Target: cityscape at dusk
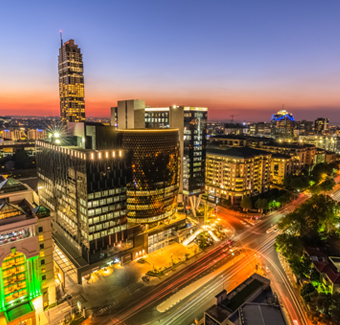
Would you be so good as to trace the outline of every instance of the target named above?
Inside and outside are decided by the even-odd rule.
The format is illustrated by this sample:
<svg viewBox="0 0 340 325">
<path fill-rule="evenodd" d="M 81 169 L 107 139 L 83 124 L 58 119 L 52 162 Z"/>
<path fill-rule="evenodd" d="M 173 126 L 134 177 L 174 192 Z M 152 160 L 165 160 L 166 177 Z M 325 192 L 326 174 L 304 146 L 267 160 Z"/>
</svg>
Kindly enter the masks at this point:
<svg viewBox="0 0 340 325">
<path fill-rule="evenodd" d="M 160 1 L 110 1 L 8 2 L 2 5 L 0 68 L 0 325 L 340 325 L 340 172 L 339 57 L 340 4 L 336 2 L 304 1 Z"/>
<path fill-rule="evenodd" d="M 142 98 L 150 106 L 189 105 L 209 107 L 209 120 L 229 120 L 231 114 L 237 114 L 240 121 L 269 121 L 272 110 L 279 110 L 283 105 L 301 119 L 307 114 L 316 119 L 320 110 L 327 113 L 333 123 L 340 123 L 337 111 L 339 107 L 339 95 L 338 86 L 340 79 L 338 60 L 340 53 L 340 45 L 337 41 L 340 24 L 338 17 L 340 6 L 339 1 L 328 1 L 326 5 L 316 1 L 303 2 L 291 1 L 280 2 L 266 1 L 216 1 L 212 3 L 201 1 L 189 1 L 103 2 L 99 4 L 89 1 L 80 3 L 67 1 L 53 2 L 34 1 L 30 2 L 21 1 L 2 3 L 1 35 L 0 39 L 4 49 L 0 54 L 0 58 L 3 63 L 0 68 L 0 109 L 3 114 L 14 114 L 58 116 L 59 109 L 58 98 L 55 88 L 57 84 L 55 55 L 60 45 L 59 30 L 63 31 L 63 39 L 73 38 L 84 50 L 87 116 L 108 116 L 108 109 L 118 100 L 126 98 Z"/>
</svg>

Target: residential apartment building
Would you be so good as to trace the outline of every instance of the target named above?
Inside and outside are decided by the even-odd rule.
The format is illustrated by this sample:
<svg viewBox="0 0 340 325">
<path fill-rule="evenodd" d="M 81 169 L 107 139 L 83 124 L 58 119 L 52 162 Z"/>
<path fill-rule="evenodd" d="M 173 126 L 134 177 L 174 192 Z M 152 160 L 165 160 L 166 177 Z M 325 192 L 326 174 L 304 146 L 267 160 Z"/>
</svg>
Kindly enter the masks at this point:
<svg viewBox="0 0 340 325">
<path fill-rule="evenodd" d="M 4 186 L 6 193 L 1 196 L 0 201 L 0 323 L 13 325 L 21 322 L 29 324 L 35 324 L 36 318 L 36 312 L 41 312 L 55 301 L 55 293 L 53 259 L 53 250 L 51 228 L 51 221 L 47 210 L 43 209 L 43 214 L 39 206 L 34 208 L 27 194 L 26 186 L 16 181 L 11 183 L 6 180 Z"/>
<path fill-rule="evenodd" d="M 272 154 L 265 151 L 247 147 L 243 147 L 224 149 L 208 147 L 207 151 L 206 174 L 206 191 L 210 199 L 230 199 L 232 204 L 239 204 L 241 200 L 244 196 L 253 196 L 268 191 L 270 187 L 271 160 Z"/>
<path fill-rule="evenodd" d="M 27 131 L 27 140 L 29 141 L 34 140 L 45 139 L 47 137 L 47 133 L 46 130 L 38 129 L 31 129 Z"/>
<path fill-rule="evenodd" d="M 284 180 L 286 176 L 291 175 L 293 172 L 293 167 L 294 165 L 292 157 L 288 155 L 278 154 L 272 154 L 271 167 L 271 183 L 274 184 L 279 185 L 283 185 Z"/>
</svg>

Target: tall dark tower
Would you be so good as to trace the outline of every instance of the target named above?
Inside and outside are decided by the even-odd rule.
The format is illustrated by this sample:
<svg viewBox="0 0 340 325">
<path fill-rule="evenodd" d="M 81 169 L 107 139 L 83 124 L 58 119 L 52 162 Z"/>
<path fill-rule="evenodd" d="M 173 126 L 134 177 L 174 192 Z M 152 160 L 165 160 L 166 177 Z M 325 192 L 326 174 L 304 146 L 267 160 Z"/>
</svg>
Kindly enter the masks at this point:
<svg viewBox="0 0 340 325">
<path fill-rule="evenodd" d="M 84 84 L 83 67 L 82 53 L 80 49 L 73 39 L 71 39 L 67 42 L 64 45 L 61 37 L 61 46 L 59 50 L 58 62 L 59 84 L 60 108 L 60 114 L 62 123 L 73 122 L 81 122 L 85 120 Z"/>
</svg>

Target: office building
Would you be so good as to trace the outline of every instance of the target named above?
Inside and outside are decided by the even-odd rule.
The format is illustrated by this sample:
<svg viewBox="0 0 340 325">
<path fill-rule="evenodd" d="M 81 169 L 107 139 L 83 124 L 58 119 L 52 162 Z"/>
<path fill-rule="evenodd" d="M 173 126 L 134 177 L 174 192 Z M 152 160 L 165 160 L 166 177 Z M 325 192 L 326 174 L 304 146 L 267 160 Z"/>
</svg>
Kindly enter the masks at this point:
<svg viewBox="0 0 340 325">
<path fill-rule="evenodd" d="M 134 99 L 132 100 L 126 100 L 118 101 L 118 107 L 111 107 L 111 125 L 116 125 L 117 123 L 119 129 L 128 129 L 145 128 L 144 113 L 145 115 L 145 102 L 142 100 Z"/>
<path fill-rule="evenodd" d="M 127 197 L 128 221 L 132 223 L 145 224 L 150 224 L 172 218 L 176 212 L 177 206 L 177 199 L 179 184 L 179 138 L 177 129 L 164 129 L 160 130 L 140 129 L 128 129 L 119 131 L 122 138 L 122 148 L 131 152 L 132 177 L 131 181 L 127 184 Z"/>
<path fill-rule="evenodd" d="M 244 123 L 245 124 L 239 123 L 225 123 L 224 128 L 224 134 L 229 135 L 243 135 L 248 133 L 248 126 Z"/>
<path fill-rule="evenodd" d="M 239 285 L 229 293 L 225 289 L 216 296 L 216 303 L 204 312 L 204 325 L 211 325 L 270 325 L 274 324 L 279 325 L 289 325 L 280 306 L 278 299 L 277 294 L 273 292 L 270 286 L 270 280 L 255 273 Z"/>
<path fill-rule="evenodd" d="M 272 127 L 272 136 L 276 139 L 286 140 L 291 139 L 294 137 L 294 125 L 295 121 L 292 114 L 288 113 L 287 111 L 283 109 L 276 114 L 273 114 L 271 121 Z"/>
<path fill-rule="evenodd" d="M 109 258 L 118 257 L 127 249 L 131 247 L 131 243 L 127 241 L 126 185 L 130 179 L 131 164 L 129 151 L 121 149 L 110 149 L 104 148 L 115 140 L 110 139 L 98 137 L 98 133 L 104 135 L 110 134 L 111 127 L 105 126 L 109 130 L 105 133 L 99 124 L 97 133 L 95 124 L 79 123 L 71 123 L 70 128 L 74 134 L 83 134 L 79 131 L 85 130 L 83 137 L 75 136 L 68 140 L 50 138 L 51 142 L 45 141 L 37 141 L 37 152 L 36 156 L 39 181 L 38 185 L 40 203 L 50 209 L 53 225 L 53 235 L 56 243 L 69 259 L 73 261 L 77 270 L 77 282 L 81 283 L 83 277 L 90 273 L 95 263 L 99 264 Z M 75 145 L 77 143 L 82 145 L 86 148 Z M 63 141 L 70 144 L 62 145 Z M 72 129 L 72 125 L 78 127 Z"/>
<path fill-rule="evenodd" d="M 271 132 L 272 126 L 270 123 L 262 122 L 257 122 L 259 123 L 254 123 L 249 126 L 249 130 L 248 134 L 252 136 L 271 136 Z"/>
<path fill-rule="evenodd" d="M 64 43 L 61 39 L 61 46 L 59 50 L 58 62 L 59 82 L 60 112 L 61 122 L 65 124 L 68 122 L 78 122 L 85 121 L 85 112 L 84 89 L 83 61 L 82 54 L 80 49 L 73 39 L 71 39 Z"/>
<path fill-rule="evenodd" d="M 230 200 L 233 205 L 238 205 L 244 196 L 254 196 L 269 190 L 270 186 L 271 158 L 272 155 L 268 152 L 247 147 L 238 147 L 227 149 L 208 147 L 207 151 L 206 170 L 206 192 L 211 200 L 218 202 L 220 198 Z"/>
<path fill-rule="evenodd" d="M 179 202 L 183 202 L 185 207 L 188 203 L 190 205 L 194 214 L 196 214 L 196 210 L 200 203 L 201 196 L 204 192 L 205 180 L 206 139 L 207 121 L 207 108 L 197 107 L 171 106 L 172 107 L 155 108 L 145 107 L 145 128 L 176 128 L 179 130 L 180 148 L 181 173 L 179 194 Z"/>
<path fill-rule="evenodd" d="M 329 119 L 327 118 L 318 118 L 315 120 L 314 127 L 315 134 L 323 134 L 323 132 L 328 130 L 329 126 Z"/>
<path fill-rule="evenodd" d="M 297 129 L 298 133 L 298 137 L 300 135 L 309 135 L 313 134 L 313 121 L 301 120 L 303 121 L 296 122 L 296 130 L 294 130 L 294 133 Z"/>
</svg>

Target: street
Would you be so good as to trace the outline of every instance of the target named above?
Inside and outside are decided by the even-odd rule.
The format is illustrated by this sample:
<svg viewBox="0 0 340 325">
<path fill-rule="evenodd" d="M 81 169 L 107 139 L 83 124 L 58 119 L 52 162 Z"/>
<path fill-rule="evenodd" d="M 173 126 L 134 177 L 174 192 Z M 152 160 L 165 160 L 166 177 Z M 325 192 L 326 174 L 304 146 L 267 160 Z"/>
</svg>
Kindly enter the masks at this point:
<svg viewBox="0 0 340 325">
<path fill-rule="evenodd" d="M 132 297 L 131 302 L 123 307 L 119 305 L 116 310 L 111 310 L 110 315 L 99 316 L 94 319 L 93 324 L 123 324 L 127 325 L 140 324 L 162 324 L 167 325 L 174 324 L 192 324 L 195 320 L 203 317 L 204 311 L 214 303 L 214 296 L 224 288 L 230 291 L 254 272 L 257 258 L 265 259 L 270 272 L 269 276 L 273 282 L 274 290 L 279 294 L 282 307 L 292 324 L 309 324 L 299 300 L 292 288 L 280 264 L 273 246 L 277 232 L 267 232 L 282 216 L 282 212 L 294 210 L 296 206 L 307 200 L 309 196 L 302 194 L 282 211 L 275 211 L 266 216 L 257 224 L 253 226 L 243 221 L 239 213 L 219 207 L 216 212 L 218 217 L 226 221 L 234 227 L 236 232 L 234 239 L 242 251 L 242 258 L 237 261 L 218 275 L 211 278 L 209 282 L 192 293 L 165 312 L 161 313 L 157 310 L 157 306 L 166 299 L 189 284 L 219 268 L 229 261 L 230 255 L 223 252 L 225 241 L 221 243 L 206 255 L 160 284 L 150 289 L 147 293 Z"/>
</svg>

